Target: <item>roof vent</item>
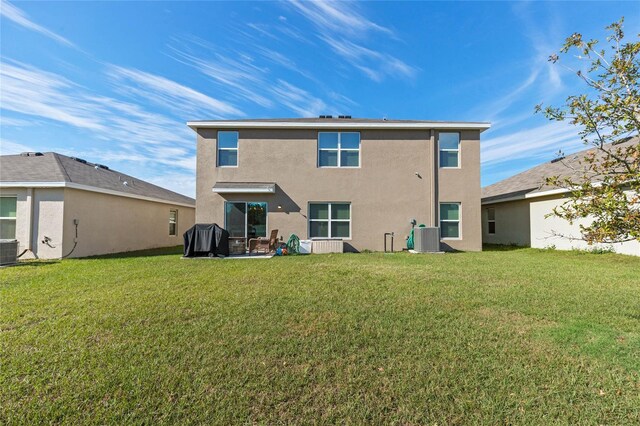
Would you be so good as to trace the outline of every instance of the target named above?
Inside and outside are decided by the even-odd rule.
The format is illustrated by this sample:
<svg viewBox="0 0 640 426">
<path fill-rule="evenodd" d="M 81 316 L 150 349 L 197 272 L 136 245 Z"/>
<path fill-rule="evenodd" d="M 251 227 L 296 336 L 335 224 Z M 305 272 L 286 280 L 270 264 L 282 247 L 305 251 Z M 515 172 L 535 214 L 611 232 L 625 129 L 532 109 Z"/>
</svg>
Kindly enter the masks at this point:
<svg viewBox="0 0 640 426">
<path fill-rule="evenodd" d="M 87 161 L 83 159 L 76 157 L 71 157 L 72 160 L 74 160 L 83 164 L 87 164 Z"/>
</svg>

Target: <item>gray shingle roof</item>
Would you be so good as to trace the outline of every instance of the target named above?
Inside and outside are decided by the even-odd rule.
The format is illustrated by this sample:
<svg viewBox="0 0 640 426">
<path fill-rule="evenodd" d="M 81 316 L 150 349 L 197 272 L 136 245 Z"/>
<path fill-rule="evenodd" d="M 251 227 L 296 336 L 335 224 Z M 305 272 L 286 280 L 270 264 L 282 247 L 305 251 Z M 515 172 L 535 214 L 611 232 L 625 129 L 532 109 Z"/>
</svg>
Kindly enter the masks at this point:
<svg viewBox="0 0 640 426">
<path fill-rule="evenodd" d="M 522 196 L 529 194 L 555 189 L 556 187 L 545 185 L 545 178 L 553 176 L 570 177 L 578 178 L 582 175 L 579 163 L 587 153 L 594 151 L 597 148 L 591 148 L 579 152 L 567 155 L 560 161 L 547 162 L 488 186 L 482 189 L 482 201 L 485 202 L 495 201 Z M 620 143 L 615 146 L 624 147 L 640 143 L 640 138 L 634 138 L 624 142 Z"/>
<path fill-rule="evenodd" d="M 48 152 L 37 156 L 32 153 L 28 155 L 8 155 L 0 156 L 0 182 L 4 183 L 15 182 L 61 182 L 74 183 L 101 189 L 114 191 L 135 196 L 140 196 L 154 198 L 169 202 L 195 205 L 195 200 L 191 198 L 114 170 L 100 167 L 96 164 L 88 162 L 84 163 L 67 156 L 52 152 Z"/>
</svg>

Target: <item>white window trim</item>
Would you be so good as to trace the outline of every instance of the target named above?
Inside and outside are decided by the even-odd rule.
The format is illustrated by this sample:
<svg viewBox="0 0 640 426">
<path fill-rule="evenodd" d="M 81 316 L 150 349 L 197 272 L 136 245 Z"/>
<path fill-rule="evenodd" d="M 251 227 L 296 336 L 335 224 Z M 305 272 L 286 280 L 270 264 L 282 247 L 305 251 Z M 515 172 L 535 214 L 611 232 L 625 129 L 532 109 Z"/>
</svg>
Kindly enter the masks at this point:
<svg viewBox="0 0 640 426">
<path fill-rule="evenodd" d="M 438 132 L 438 167 L 444 169 L 460 169 L 462 164 L 461 153 L 461 143 L 462 141 L 460 132 Z M 454 133 L 458 134 L 458 149 L 442 148 L 440 146 L 440 135 L 449 133 Z M 442 166 L 440 162 L 440 157 L 441 159 L 440 152 L 457 152 L 458 154 L 457 158 L 458 158 L 457 166 L 453 167 L 449 166 Z"/>
<path fill-rule="evenodd" d="M 173 234 L 172 235 L 170 230 L 169 232 L 169 236 L 172 237 L 176 237 L 178 234 L 178 209 L 170 209 L 169 221 L 169 225 L 171 225 L 172 224 L 171 215 L 174 211 L 175 213 L 175 222 L 173 222 L 175 225 L 175 233 Z"/>
<path fill-rule="evenodd" d="M 494 235 L 496 234 L 495 229 L 496 231 L 495 209 L 495 208 L 487 208 L 487 234 L 490 235 Z M 490 219 L 489 212 L 491 210 L 493 210 L 494 214 L 494 219 Z M 494 232 L 492 232 L 491 233 L 489 224 L 492 223 L 494 223 Z"/>
<path fill-rule="evenodd" d="M 340 201 L 322 202 L 318 202 L 314 201 L 308 203 L 308 210 L 307 210 L 309 214 L 307 234 L 311 240 L 328 240 L 326 239 L 348 241 L 352 240 L 352 209 L 351 202 Z M 331 222 L 349 222 L 349 237 L 331 237 Z M 331 204 L 347 204 L 349 207 L 349 219 L 331 219 Z M 311 222 L 326 222 L 328 226 L 328 237 L 311 237 Z M 328 207 L 328 215 L 327 219 L 311 219 L 310 214 L 311 205 L 322 205 L 327 203 Z"/>
<path fill-rule="evenodd" d="M 317 168 L 336 168 L 355 169 L 361 167 L 361 136 L 360 132 L 346 131 L 347 132 L 339 131 L 327 131 L 323 132 L 318 132 L 317 141 Z M 332 133 L 338 133 L 338 143 L 337 148 L 320 148 L 320 143 L 319 139 L 321 134 L 329 134 Z M 324 166 L 320 165 L 320 151 L 337 151 L 337 166 Z M 359 143 L 357 149 L 349 148 L 341 148 L 341 135 L 344 134 L 358 134 L 359 138 Z M 358 166 L 341 166 L 341 152 L 347 152 L 358 152 Z"/>
<path fill-rule="evenodd" d="M 266 220 L 265 224 L 266 232 L 265 238 L 270 238 L 269 221 L 269 211 L 268 202 L 262 201 L 249 201 L 236 200 L 232 201 L 224 201 L 224 229 L 228 229 L 227 222 L 227 212 L 226 205 L 230 203 L 233 204 L 245 203 L 245 222 L 244 226 L 245 232 L 243 237 L 235 237 L 229 236 L 230 239 L 237 238 L 244 238 L 247 240 L 246 242 L 248 245 L 248 238 L 247 234 L 248 226 L 248 216 L 247 212 L 248 208 L 247 203 L 261 203 L 265 204 L 266 208 Z"/>
<path fill-rule="evenodd" d="M 14 217 L 3 217 L 5 216 L 0 217 L 0 220 L 13 220 L 16 224 L 17 225 L 17 194 L 15 195 L 0 195 L 0 198 L 15 198 L 16 200 L 16 216 Z M 14 239 L 17 238 L 17 235 L 14 235 Z M 16 232 L 17 234 L 17 230 L 16 228 Z"/>
<path fill-rule="evenodd" d="M 438 212 L 438 222 L 440 229 L 441 228 L 440 224 L 443 222 L 458 222 L 458 237 L 442 237 L 441 240 L 463 240 L 462 227 L 462 202 L 456 202 L 450 201 L 452 202 L 440 202 Z M 449 220 L 451 219 L 444 220 L 440 218 L 441 206 L 444 204 L 458 204 L 458 220 Z M 442 233 L 441 229 L 440 232 Z"/>
<path fill-rule="evenodd" d="M 237 168 L 239 163 L 239 132 L 231 130 L 225 130 L 223 131 L 218 131 L 216 137 L 216 166 L 220 168 Z M 235 133 L 237 141 L 236 148 L 219 148 L 219 133 Z M 220 151 L 236 151 L 236 165 L 221 165 L 220 162 L 220 154 L 219 156 Z"/>
</svg>

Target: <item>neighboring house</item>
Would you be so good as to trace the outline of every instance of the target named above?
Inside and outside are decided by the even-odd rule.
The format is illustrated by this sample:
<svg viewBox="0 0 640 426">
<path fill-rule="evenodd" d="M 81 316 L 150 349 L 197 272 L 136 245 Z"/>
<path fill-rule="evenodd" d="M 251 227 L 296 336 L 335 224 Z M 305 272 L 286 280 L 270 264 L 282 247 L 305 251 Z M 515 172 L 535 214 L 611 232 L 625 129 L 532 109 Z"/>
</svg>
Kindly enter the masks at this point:
<svg viewBox="0 0 640 426">
<path fill-rule="evenodd" d="M 24 153 L 19 155 L 0 156 L 0 239 L 18 239 L 20 253 L 26 250 L 21 259 L 37 258 L 48 259 L 66 257 L 78 257 L 178 245 L 182 244 L 182 233 L 194 224 L 195 200 L 100 165 L 55 153 Z"/>
<path fill-rule="evenodd" d="M 403 248 L 414 218 L 417 224 L 440 227 L 442 249 L 481 250 L 480 187 L 480 133 L 490 127 L 489 123 L 447 122 L 373 119 L 353 119 L 347 116 L 321 118 L 196 121 L 187 123 L 197 134 L 197 222 L 215 222 L 226 228 L 233 237 L 267 236 L 270 230 L 278 229 L 285 242 L 291 233 L 303 239 L 342 239 L 346 251 L 383 250 L 385 232 L 395 232 L 395 251 Z"/>
<path fill-rule="evenodd" d="M 591 246 L 581 239 L 579 224 L 588 224 L 588 220 L 576 222 L 572 225 L 566 220 L 553 216 L 547 217 L 555 207 L 562 205 L 567 199 L 568 191 L 563 188 L 545 186 L 545 178 L 553 176 L 571 176 L 574 172 L 576 177 L 581 175 L 579 163 L 592 148 L 550 161 L 484 188 L 482 192 L 482 217 L 483 243 L 528 246 L 536 248 L 554 247 L 558 249 L 584 249 L 601 248 L 612 249 L 621 254 L 640 255 L 640 243 L 636 241 L 614 244 L 598 244 Z M 637 138 L 623 142 L 620 146 L 639 143 Z"/>
</svg>

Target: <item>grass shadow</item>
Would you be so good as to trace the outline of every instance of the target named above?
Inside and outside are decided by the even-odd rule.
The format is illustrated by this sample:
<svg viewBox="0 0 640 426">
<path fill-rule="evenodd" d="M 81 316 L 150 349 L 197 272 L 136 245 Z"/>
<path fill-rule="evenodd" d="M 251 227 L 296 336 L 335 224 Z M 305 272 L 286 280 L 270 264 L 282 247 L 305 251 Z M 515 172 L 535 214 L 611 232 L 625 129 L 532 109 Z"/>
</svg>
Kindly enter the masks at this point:
<svg viewBox="0 0 640 426">
<path fill-rule="evenodd" d="M 79 260 L 104 259 L 134 258 L 137 257 L 148 257 L 172 255 L 183 255 L 183 246 L 172 246 L 174 247 L 169 247 L 150 249 L 126 252 L 114 253 L 102 255 L 92 256 L 76 259 Z"/>
<path fill-rule="evenodd" d="M 483 251 L 492 252 L 515 251 L 529 249 L 529 247 L 524 246 L 510 245 L 488 244 L 483 244 L 483 248 L 482 246 Z"/>
<path fill-rule="evenodd" d="M 31 260 L 26 260 L 18 261 L 18 263 L 11 265 L 3 265 L 2 268 L 17 267 L 35 267 L 51 265 L 60 263 L 60 260 L 43 260 L 33 259 Z"/>
</svg>

